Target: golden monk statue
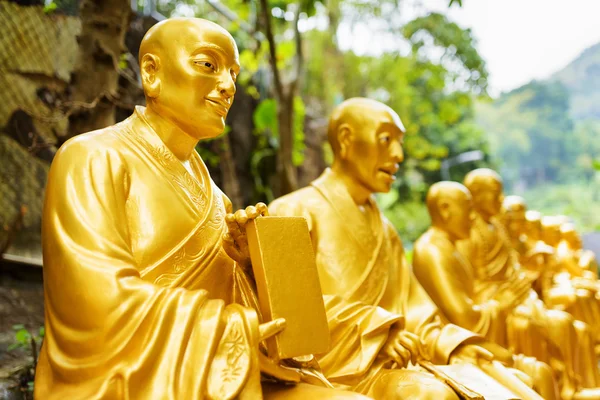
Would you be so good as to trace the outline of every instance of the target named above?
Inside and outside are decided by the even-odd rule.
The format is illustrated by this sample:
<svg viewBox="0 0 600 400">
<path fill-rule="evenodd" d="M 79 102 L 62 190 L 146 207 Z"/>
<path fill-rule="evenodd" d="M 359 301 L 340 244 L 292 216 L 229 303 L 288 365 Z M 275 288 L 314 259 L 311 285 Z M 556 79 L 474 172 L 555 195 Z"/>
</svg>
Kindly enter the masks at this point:
<svg viewBox="0 0 600 400">
<path fill-rule="evenodd" d="M 574 276 L 597 280 L 598 278 L 598 263 L 595 255 L 592 251 L 583 249 L 583 242 L 574 224 L 568 222 L 562 224 L 560 229 L 561 233 L 561 239 L 557 246 L 557 256 L 560 258 L 571 259 L 574 264 L 569 269 Z"/>
<path fill-rule="evenodd" d="M 426 201 L 432 222 L 431 228 L 419 238 L 415 244 L 413 255 L 414 272 L 420 282 L 440 309 L 446 319 L 482 335 L 493 341 L 502 344 L 506 342 L 507 317 L 528 291 L 530 286 L 527 281 L 516 281 L 499 289 L 490 298 L 481 298 L 476 291 L 477 277 L 471 265 L 457 250 L 457 242 L 469 238 L 473 222 L 473 215 L 471 195 L 463 185 L 455 182 L 441 182 L 433 185 L 428 192 Z M 536 389 L 545 398 L 556 398 L 556 390 L 552 376 L 546 364 L 536 362 L 531 358 L 520 356 L 514 358 L 518 366 L 533 376 L 545 375 L 547 379 L 538 379 Z"/>
<path fill-rule="evenodd" d="M 389 191 L 403 156 L 402 143 L 405 130 L 396 112 L 377 101 L 361 98 L 345 100 L 334 110 L 329 121 L 328 136 L 334 155 L 333 165 L 307 187 L 276 200 L 269 207 L 271 215 L 304 216 L 308 222 L 313 244 L 330 327 L 332 345 L 329 352 L 317 356 L 326 377 L 338 387 L 347 388 L 380 399 L 457 399 L 457 395 L 445 384 L 414 366 L 416 360 L 428 360 L 441 365 L 456 362 L 476 364 L 494 356 L 480 345 L 485 341 L 473 332 L 443 322 L 436 307 L 414 277 L 405 257 L 402 243 L 393 226 L 382 214 L 373 197 L 373 193 Z M 490 347 L 506 358 L 511 358 L 510 353 L 498 347 Z"/>
<path fill-rule="evenodd" d="M 527 217 L 528 213 L 531 218 L 535 218 L 537 214 L 528 212 L 525 199 L 519 196 L 507 196 L 503 201 L 501 214 L 501 218 L 511 243 L 512 247 L 517 253 L 520 265 L 530 272 L 531 276 L 535 278 L 532 286 L 540 298 L 546 301 L 548 295 L 557 262 L 554 249 L 546 244 L 540 239 L 541 231 L 541 219 L 529 221 Z M 537 222 L 540 227 L 536 226 Z"/>
<path fill-rule="evenodd" d="M 37 368 L 34 397 L 41 399 L 255 399 L 266 398 L 363 398 L 359 395 L 306 384 L 287 386 L 261 383 L 261 371 L 282 381 L 299 382 L 302 371 L 282 367 L 259 352 L 259 342 L 284 328 L 282 321 L 261 322 L 255 307 L 256 297 L 248 272 L 248 253 L 240 227 L 267 210 L 264 204 L 225 217 L 232 205 L 211 179 L 195 148 L 199 140 L 220 136 L 235 93 L 235 80 L 240 69 L 237 46 L 230 34 L 216 24 L 200 19 L 172 19 L 159 23 L 149 30 L 140 46 L 140 66 L 147 107 L 138 107 L 130 118 L 112 127 L 80 135 L 64 144 L 54 159 L 48 181 L 43 218 L 43 237 L 46 334 Z"/>
<path fill-rule="evenodd" d="M 586 322 L 592 328 L 592 332 L 598 332 L 600 328 L 600 308 L 596 296 L 596 276 L 585 275 L 579 267 L 573 253 L 566 251 L 561 242 L 563 226 L 568 235 L 574 231 L 572 223 L 564 223 L 559 217 L 544 217 L 545 224 L 534 214 L 530 214 L 530 222 L 527 218 L 527 206 L 525 200 L 519 196 L 507 196 L 503 202 L 502 215 L 501 219 L 505 226 L 513 247 L 518 253 L 521 266 L 531 271 L 537 272 L 539 276 L 535 288 L 540 297 L 548 307 L 567 311 L 577 319 Z M 539 237 L 543 231 L 543 236 L 549 243 L 542 242 Z"/>
<path fill-rule="evenodd" d="M 486 329 L 479 332 L 496 341 L 503 335 L 494 329 L 501 329 L 501 322 L 496 323 L 497 328 L 487 330 L 488 323 L 479 322 L 475 315 L 467 321 L 461 310 L 472 308 L 491 315 L 495 313 L 493 303 L 497 302 L 501 311 L 510 310 L 506 323 L 506 342 L 502 343 L 514 351 L 549 362 L 557 371 L 561 371 L 561 395 L 565 398 L 571 398 L 577 393 L 578 398 L 597 398 L 600 393 L 593 390 L 599 386 L 598 373 L 589 326 L 558 310 L 548 310 L 532 288 L 532 277 L 520 268 L 516 252 L 511 248 L 510 241 L 502 224 L 497 220 L 502 204 L 502 179 L 493 171 L 486 168 L 470 172 L 465 179 L 465 185 L 473 198 L 458 204 L 455 200 L 456 195 L 444 195 L 445 188 L 439 188 L 429 194 L 428 207 L 434 221 L 438 221 L 436 230 L 449 232 L 453 230 L 452 215 L 445 209 L 451 206 L 453 210 L 468 203 L 467 214 L 475 210 L 468 240 L 455 240 L 454 246 L 436 244 L 430 231 L 423 236 L 416 245 L 414 257 L 414 268 L 423 285 L 445 315 L 451 322 L 462 324 L 469 322 L 468 327 L 478 324 Z M 464 274 L 474 281 L 472 285 L 452 277 L 456 274 Z M 427 277 L 440 275 L 444 277 L 436 280 Z M 457 248 L 460 253 L 451 257 Z M 511 301 L 517 306 L 511 309 Z M 580 388 L 591 389 L 580 392 Z M 439 196 L 443 198 L 443 202 L 438 201 Z"/>
</svg>

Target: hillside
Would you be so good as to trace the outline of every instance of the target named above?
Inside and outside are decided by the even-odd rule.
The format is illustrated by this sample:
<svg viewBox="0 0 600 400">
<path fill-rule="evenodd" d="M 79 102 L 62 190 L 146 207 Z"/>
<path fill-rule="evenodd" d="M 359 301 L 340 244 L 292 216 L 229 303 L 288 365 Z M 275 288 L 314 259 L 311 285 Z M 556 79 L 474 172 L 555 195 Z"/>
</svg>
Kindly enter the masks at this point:
<svg viewBox="0 0 600 400">
<path fill-rule="evenodd" d="M 563 69 L 554 74 L 550 79 L 561 82 L 567 89 L 570 95 L 570 112 L 572 117 L 576 120 L 591 118 L 596 119 L 600 119 L 600 42 L 582 52 L 578 57 Z"/>
</svg>

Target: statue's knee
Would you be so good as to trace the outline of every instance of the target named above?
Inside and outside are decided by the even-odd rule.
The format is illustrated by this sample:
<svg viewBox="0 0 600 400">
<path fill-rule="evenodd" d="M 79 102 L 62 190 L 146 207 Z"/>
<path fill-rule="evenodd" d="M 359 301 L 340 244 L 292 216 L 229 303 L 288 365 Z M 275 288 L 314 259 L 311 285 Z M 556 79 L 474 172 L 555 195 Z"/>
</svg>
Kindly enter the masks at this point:
<svg viewBox="0 0 600 400">
<path fill-rule="evenodd" d="M 552 324 L 558 325 L 562 327 L 572 325 L 575 319 L 568 313 L 563 311 L 557 310 L 547 310 L 547 314 Z"/>
</svg>

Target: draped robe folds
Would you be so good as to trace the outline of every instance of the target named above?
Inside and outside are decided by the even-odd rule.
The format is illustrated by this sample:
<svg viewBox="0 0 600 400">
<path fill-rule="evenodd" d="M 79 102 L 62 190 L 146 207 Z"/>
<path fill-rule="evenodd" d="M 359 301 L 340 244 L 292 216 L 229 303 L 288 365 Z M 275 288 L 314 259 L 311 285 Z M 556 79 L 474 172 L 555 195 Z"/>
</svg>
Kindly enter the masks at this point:
<svg viewBox="0 0 600 400">
<path fill-rule="evenodd" d="M 112 127 L 78 136 L 63 145 L 54 160 L 49 177 L 43 217 L 43 234 L 46 335 L 40 355 L 35 382 L 35 396 L 39 399 L 146 399 L 261 398 L 260 375 L 256 350 L 258 346 L 258 316 L 254 310 L 234 303 L 255 304 L 250 281 L 222 249 L 221 240 L 226 227 L 224 218 L 229 201 L 211 180 L 204 164 L 195 152 L 191 162 L 192 176 L 172 154 L 144 120 L 141 108 L 132 117 Z"/>
<path fill-rule="evenodd" d="M 416 277 L 438 307 L 442 315 L 448 320 L 483 336 L 489 340 L 502 345 L 506 344 L 506 314 L 499 307 L 498 302 L 492 299 L 481 300 L 477 299 L 476 284 L 476 273 L 468 261 L 458 253 L 454 244 L 445 236 L 434 229 L 431 229 L 416 241 L 413 253 L 413 266 Z"/>
<path fill-rule="evenodd" d="M 569 313 L 548 309 L 532 288 L 527 298 L 510 313 L 507 320 L 507 343 L 509 348 L 516 352 L 535 357 L 540 361 L 551 362 L 549 355 L 554 356 L 565 364 L 568 373 L 581 376 L 581 385 L 586 388 L 596 388 L 600 381 L 593 344 L 593 338 L 588 325 L 580 321 L 576 321 Z M 474 298 L 475 303 L 483 302 L 491 299 L 502 284 L 512 279 L 517 279 L 521 268 L 518 262 L 518 254 L 511 246 L 509 237 L 501 223 L 493 217 L 489 223 L 477 214 L 469 239 L 457 242 L 457 250 L 474 268 L 477 288 Z"/>
<path fill-rule="evenodd" d="M 272 215 L 304 216 L 308 223 L 315 250 L 318 270 L 325 301 L 330 329 L 332 346 L 329 352 L 318 356 L 319 362 L 326 377 L 336 385 L 367 393 L 372 385 L 385 371 L 390 361 L 379 355 L 392 326 L 401 327 L 418 335 L 424 344 L 425 357 L 440 365 L 448 363 L 451 353 L 461 344 L 468 340 L 479 336 L 455 325 L 442 323 L 435 306 L 415 278 L 406 260 L 402 244 L 394 228 L 381 214 L 374 200 L 370 198 L 367 213 L 369 224 L 340 181 L 331 170 L 326 170 L 323 175 L 307 187 L 278 199 L 269 206 Z"/>
</svg>

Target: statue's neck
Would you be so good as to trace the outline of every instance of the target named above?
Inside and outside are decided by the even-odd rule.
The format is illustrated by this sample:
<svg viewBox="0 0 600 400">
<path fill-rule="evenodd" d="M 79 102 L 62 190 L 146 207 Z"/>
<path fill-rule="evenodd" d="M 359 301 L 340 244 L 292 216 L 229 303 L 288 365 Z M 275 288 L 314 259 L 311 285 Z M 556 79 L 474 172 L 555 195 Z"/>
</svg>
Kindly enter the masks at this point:
<svg viewBox="0 0 600 400">
<path fill-rule="evenodd" d="M 198 140 L 185 132 L 173 123 L 157 113 L 149 107 L 146 107 L 143 112 L 143 117 L 150 126 L 160 138 L 168 149 L 181 161 L 185 163 L 189 160 L 195 150 Z"/>
<path fill-rule="evenodd" d="M 366 188 L 352 176 L 346 172 L 344 168 L 338 163 L 334 163 L 331 168 L 331 169 L 336 180 L 340 181 L 346 188 L 350 196 L 355 204 L 360 207 L 368 205 L 372 192 Z"/>
</svg>

